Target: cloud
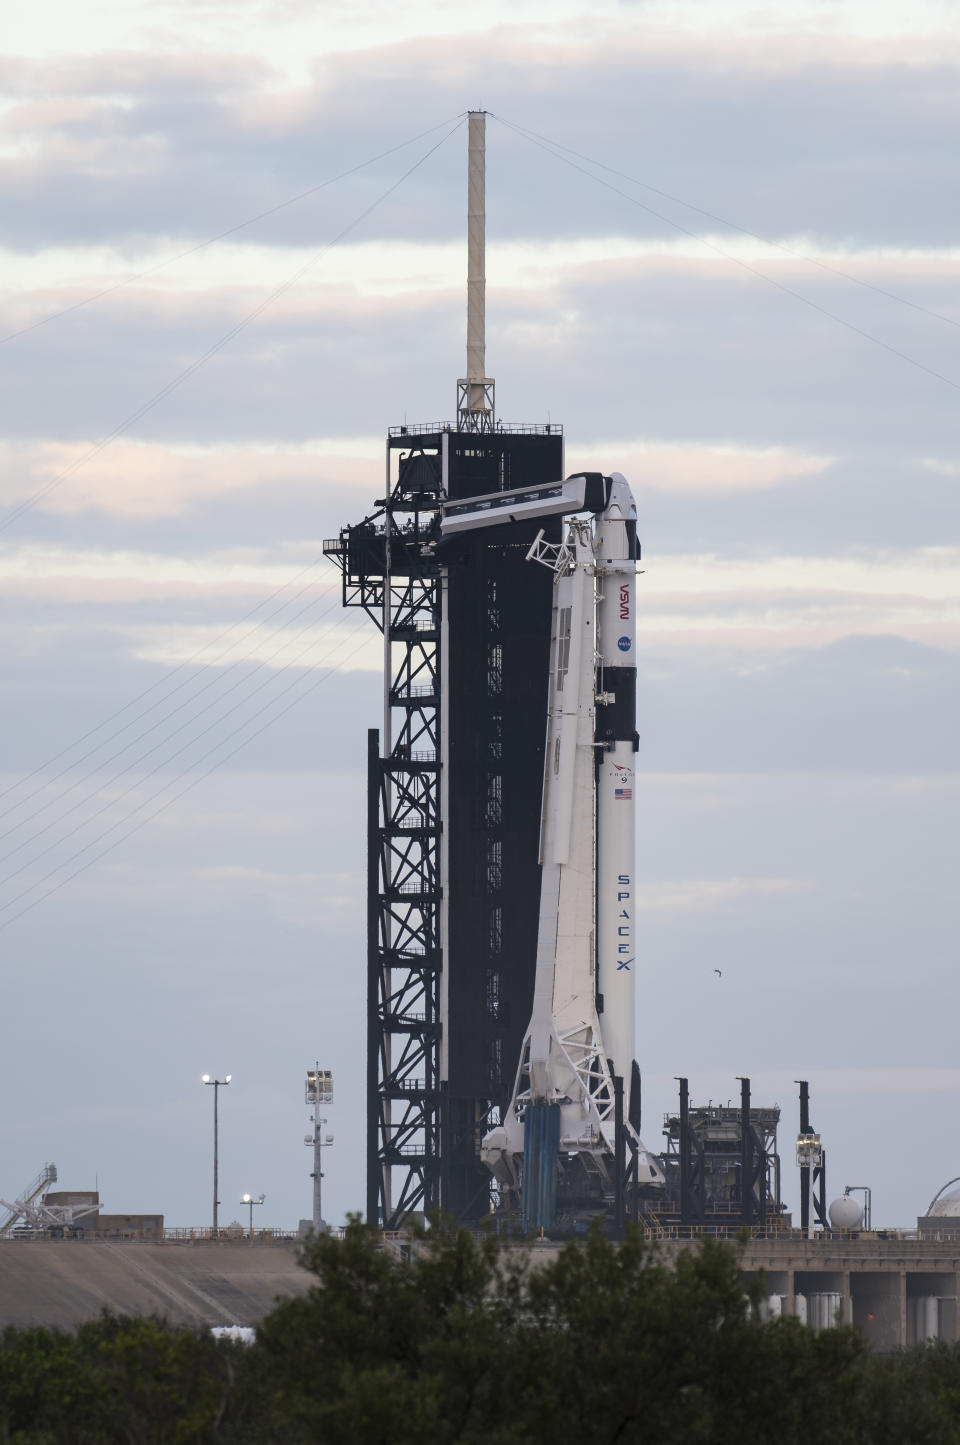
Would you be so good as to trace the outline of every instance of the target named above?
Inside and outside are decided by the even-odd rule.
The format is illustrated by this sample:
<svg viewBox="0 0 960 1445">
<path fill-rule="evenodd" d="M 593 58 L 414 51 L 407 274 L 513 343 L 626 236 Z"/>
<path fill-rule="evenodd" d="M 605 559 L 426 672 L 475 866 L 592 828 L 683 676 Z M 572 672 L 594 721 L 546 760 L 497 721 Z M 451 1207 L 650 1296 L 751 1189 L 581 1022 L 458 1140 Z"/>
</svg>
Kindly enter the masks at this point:
<svg viewBox="0 0 960 1445">
<path fill-rule="evenodd" d="M 809 556 L 783 554 L 775 557 L 665 556 L 648 559 L 640 591 L 642 613 L 641 645 L 662 646 L 668 639 L 675 644 L 702 645 L 710 640 L 736 647 L 821 646 L 851 634 L 881 636 L 892 634 L 937 646 L 960 646 L 960 548 L 930 547 L 895 553 L 870 552 Z"/>
<path fill-rule="evenodd" d="M 253 895 L 266 899 L 279 916 L 300 927 L 334 927 L 338 918 L 352 919 L 363 905 L 364 881 L 356 872 L 278 870 L 237 863 L 188 867 L 171 862 L 164 866 L 137 867 L 127 862 L 106 863 L 100 876 L 99 891 L 104 898 L 121 897 L 130 905 L 141 899 L 150 899 L 151 903 L 165 899 L 175 906 L 176 897 L 195 890 L 204 895 L 211 909 L 228 908 Z"/>
<path fill-rule="evenodd" d="M 352 671 L 380 673 L 383 660 L 383 644 L 375 630 L 340 611 L 339 583 L 332 607 L 324 608 L 320 622 L 295 623 L 285 629 L 254 625 L 245 631 L 239 651 L 244 665 L 261 664 L 271 669 L 301 668 L 307 671 L 347 673 Z M 170 623 L 128 629 L 126 635 L 132 655 L 140 660 L 174 666 L 190 659 L 209 646 L 217 630 L 213 627 L 192 627 Z M 216 650 L 212 650 L 203 657 L 206 667 L 230 665 L 232 660 L 225 656 L 218 661 Z"/>
<path fill-rule="evenodd" d="M 0 498 L 6 507 L 15 507 L 60 477 L 66 478 L 41 499 L 43 510 L 70 515 L 90 510 L 141 522 L 187 514 L 204 501 L 220 502 L 243 491 L 263 489 L 264 500 L 271 489 L 293 485 L 315 490 L 319 479 L 340 489 L 357 488 L 357 507 L 363 507 L 372 484 L 371 477 L 382 460 L 382 441 L 363 438 L 338 440 L 331 437 L 286 447 L 281 441 L 267 446 L 224 447 L 180 446 L 121 439 L 96 454 L 95 441 L 22 443 L 0 442 Z M 32 557 L 19 565 L 36 577 L 51 576 L 58 564 L 54 558 Z M 103 575 L 116 574 L 119 558 L 104 564 Z M 0 564 L 0 577 L 19 564 Z M 278 546 L 271 548 L 272 557 L 279 562 Z"/>
<path fill-rule="evenodd" d="M 605 439 L 592 446 L 581 444 L 581 453 L 568 456 L 568 470 L 572 473 L 581 465 L 585 470 L 622 471 L 637 491 L 645 494 L 652 490 L 694 493 L 730 493 L 749 492 L 822 474 L 831 464 L 832 458 L 798 454 L 781 447 L 759 448 L 722 444 L 642 441 L 615 442 Z"/>
<path fill-rule="evenodd" d="M 327 26 L 317 22 L 300 41 L 297 81 L 285 81 L 267 31 L 262 44 L 225 56 L 221 48 L 153 46 L 146 55 L 124 50 L 66 63 L 12 62 L 7 87 L 53 97 L 8 116 L 9 155 L 0 173 L 5 235 L 18 247 L 56 238 L 211 234 L 381 150 L 398 114 L 409 120 L 409 135 L 463 111 L 465 95 L 482 92 L 486 106 L 631 174 L 644 159 L 642 179 L 768 235 L 865 236 L 906 245 L 934 232 L 945 245 L 954 241 L 949 204 L 938 182 L 958 107 L 955 67 L 939 41 L 918 35 L 870 41 L 841 35 L 757 34 L 662 28 L 632 7 L 611 7 L 599 20 L 570 5 L 566 19 L 530 8 L 533 24 L 492 28 L 488 14 L 461 17 L 453 29 L 474 31 L 466 47 L 460 35 L 436 34 L 445 17 L 434 5 L 429 35 L 398 35 L 386 43 L 359 43 L 336 55 Z M 540 236 L 605 231 L 627 204 L 511 133 L 491 134 L 491 185 L 509 188 L 499 209 L 503 231 Z M 443 154 L 413 178 L 409 194 L 369 222 L 374 235 L 412 224 L 422 237 L 459 234 L 463 218 L 442 201 L 454 172 L 462 169 L 462 147 L 455 160 Z M 288 240 L 316 233 L 316 212 L 309 207 L 286 212 L 269 233 Z M 358 211 L 373 197 L 363 177 L 346 188 Z M 376 171 L 373 195 L 405 168 L 392 162 Z M 98 108 L 77 113 L 64 106 L 78 98 Z M 663 235 L 663 222 L 647 215 L 645 230 Z M 536 171 L 543 191 L 526 183 Z"/>
<path fill-rule="evenodd" d="M 642 917 L 666 920 L 692 913 L 713 912 L 764 898 L 794 896 L 811 891 L 814 885 L 810 880 L 769 877 L 750 878 L 739 877 L 722 879 L 666 880 L 640 886 L 637 891 L 638 912 Z"/>
<path fill-rule="evenodd" d="M 733 647 L 730 636 L 714 630 L 713 645 L 678 647 L 674 636 L 639 658 L 639 679 L 641 751 L 648 764 L 669 773 L 726 770 L 737 773 L 821 770 L 839 777 L 875 773 L 938 777 L 957 772 L 960 756 L 953 720 L 960 705 L 960 651 L 935 649 L 896 637 L 851 637 L 823 646 L 785 650 Z M 700 807 L 716 793 L 706 781 L 695 792 Z M 953 789 L 935 782 L 933 792 L 952 799 Z M 920 805 L 933 809 L 935 798 L 927 794 Z M 851 805 L 856 813 L 863 807 L 859 794 Z"/>
</svg>

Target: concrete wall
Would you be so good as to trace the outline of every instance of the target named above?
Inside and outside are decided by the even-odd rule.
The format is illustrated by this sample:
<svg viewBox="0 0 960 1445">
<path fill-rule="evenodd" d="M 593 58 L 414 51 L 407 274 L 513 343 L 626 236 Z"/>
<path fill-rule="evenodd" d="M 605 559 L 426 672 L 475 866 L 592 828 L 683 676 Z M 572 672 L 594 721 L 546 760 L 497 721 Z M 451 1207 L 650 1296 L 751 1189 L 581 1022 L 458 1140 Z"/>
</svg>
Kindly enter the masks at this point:
<svg viewBox="0 0 960 1445">
<path fill-rule="evenodd" d="M 158 1315 L 174 1323 L 200 1327 L 218 1325 L 253 1325 L 271 1309 L 277 1296 L 305 1294 L 313 1279 L 298 1266 L 296 1245 L 288 1243 L 149 1243 L 34 1239 L 0 1242 L 0 1326 L 45 1324 L 67 1328 L 96 1317 L 105 1307 L 118 1314 Z"/>
<path fill-rule="evenodd" d="M 277 1296 L 304 1294 L 313 1280 L 297 1264 L 297 1245 L 291 1242 L 207 1241 L 153 1243 L 33 1239 L 0 1241 L 0 1325 L 50 1324 L 68 1328 L 108 1308 L 117 1313 L 160 1315 L 175 1323 L 197 1326 L 253 1325 L 269 1311 Z M 746 1279 L 765 1272 L 768 1294 L 776 1296 L 783 1313 L 821 1319 L 836 1299 L 841 1321 L 859 1327 L 874 1350 L 887 1351 L 932 1337 L 952 1342 L 958 1338 L 960 1265 L 960 1243 L 861 1237 L 820 1237 L 814 1240 L 754 1240 L 742 1247 L 742 1267 Z M 546 1242 L 533 1246 L 533 1258 L 544 1262 L 555 1257 L 560 1246 Z M 689 1244 L 667 1241 L 658 1247 L 668 1261 Z"/>
<path fill-rule="evenodd" d="M 164 1232 L 164 1215 L 126 1215 L 101 1213 L 88 1221 L 79 1221 L 97 1234 L 102 1236 L 131 1237 L 142 1239 L 162 1240 Z"/>
<path fill-rule="evenodd" d="M 839 1297 L 840 1319 L 859 1328 L 873 1349 L 884 1352 L 934 1338 L 953 1343 L 958 1337 L 957 1297 L 960 1280 L 960 1242 L 861 1236 L 821 1236 L 811 1241 L 784 1240 L 750 1241 L 743 1249 L 743 1268 L 749 1278 L 762 1269 L 767 1273 L 769 1291 L 784 1298 L 784 1314 L 804 1314 L 797 1302 L 832 1293 Z"/>
</svg>

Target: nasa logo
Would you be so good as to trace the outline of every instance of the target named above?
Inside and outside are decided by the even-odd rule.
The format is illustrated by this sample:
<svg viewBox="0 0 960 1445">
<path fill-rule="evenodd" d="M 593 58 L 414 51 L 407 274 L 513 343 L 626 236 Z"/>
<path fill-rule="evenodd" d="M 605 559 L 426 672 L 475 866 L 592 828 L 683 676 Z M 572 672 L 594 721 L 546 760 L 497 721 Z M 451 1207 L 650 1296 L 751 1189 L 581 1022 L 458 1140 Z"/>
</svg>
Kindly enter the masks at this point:
<svg viewBox="0 0 960 1445">
<path fill-rule="evenodd" d="M 629 607 L 630 601 L 630 593 L 628 584 L 622 583 L 619 590 L 619 602 L 620 610 L 619 614 L 621 620 L 628 620 L 630 615 Z"/>
<path fill-rule="evenodd" d="M 631 646 L 631 642 L 630 638 L 626 636 L 622 636 L 618 640 L 617 644 L 619 649 L 624 652 L 629 650 Z"/>
</svg>

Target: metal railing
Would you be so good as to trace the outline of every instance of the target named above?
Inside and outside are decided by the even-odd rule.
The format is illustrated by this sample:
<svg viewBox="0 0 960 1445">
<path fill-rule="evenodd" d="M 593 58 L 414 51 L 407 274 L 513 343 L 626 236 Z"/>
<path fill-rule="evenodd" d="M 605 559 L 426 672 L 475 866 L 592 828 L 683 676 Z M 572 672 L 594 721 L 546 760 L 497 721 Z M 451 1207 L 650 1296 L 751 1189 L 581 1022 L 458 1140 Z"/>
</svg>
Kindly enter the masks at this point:
<svg viewBox="0 0 960 1445">
<path fill-rule="evenodd" d="M 490 431 L 465 434 L 471 436 L 486 436 L 499 434 L 518 435 L 562 435 L 563 429 L 561 424 L 526 424 L 497 422 Z M 446 432 L 456 432 L 460 429 L 450 421 L 433 423 L 411 424 L 389 427 L 389 436 L 395 437 L 425 435 Z"/>
<path fill-rule="evenodd" d="M 163 1236 L 164 1242 L 211 1242 L 256 1244 L 288 1243 L 299 1239 L 298 1230 L 272 1227 L 257 1228 L 251 1233 L 248 1227 L 235 1224 L 231 1226 L 222 1227 L 215 1233 L 211 1227 L 169 1227 L 164 1230 Z"/>
</svg>

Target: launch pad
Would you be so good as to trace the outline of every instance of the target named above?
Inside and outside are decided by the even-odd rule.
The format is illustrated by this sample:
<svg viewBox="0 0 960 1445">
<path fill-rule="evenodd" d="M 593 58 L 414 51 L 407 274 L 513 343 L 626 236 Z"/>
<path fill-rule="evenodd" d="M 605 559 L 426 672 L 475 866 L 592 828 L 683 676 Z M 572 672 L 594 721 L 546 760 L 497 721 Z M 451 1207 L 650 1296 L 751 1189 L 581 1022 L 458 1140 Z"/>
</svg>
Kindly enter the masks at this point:
<svg viewBox="0 0 960 1445">
<path fill-rule="evenodd" d="M 364 609 L 383 637 L 383 724 L 368 733 L 367 834 L 367 1218 L 391 1231 L 410 1215 L 440 1208 L 466 1223 L 496 1212 L 525 1232 L 574 1233 L 600 1217 L 615 1233 L 665 1191 L 664 1163 L 641 1142 L 640 1074 L 636 1059 L 636 729 L 637 527 L 634 500 L 623 476 L 588 472 L 565 478 L 561 427 L 505 424 L 496 418 L 494 381 L 484 373 L 484 113 L 470 113 L 467 375 L 457 383 L 457 422 L 395 427 L 387 434 L 385 488 L 367 516 L 323 545 L 342 572 L 343 604 Z"/>
</svg>

